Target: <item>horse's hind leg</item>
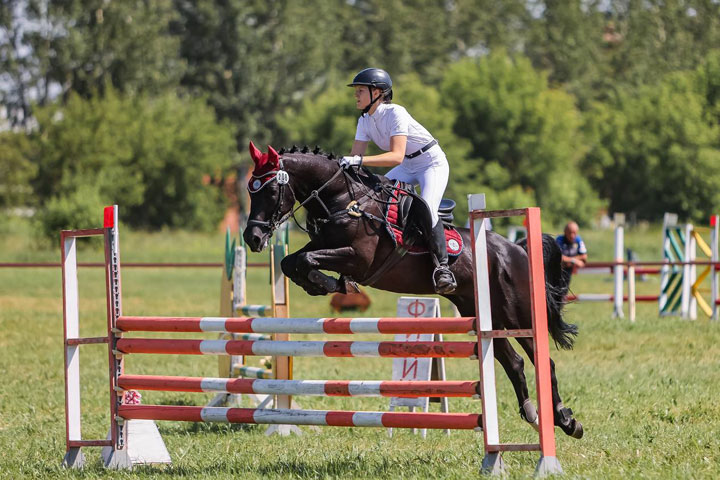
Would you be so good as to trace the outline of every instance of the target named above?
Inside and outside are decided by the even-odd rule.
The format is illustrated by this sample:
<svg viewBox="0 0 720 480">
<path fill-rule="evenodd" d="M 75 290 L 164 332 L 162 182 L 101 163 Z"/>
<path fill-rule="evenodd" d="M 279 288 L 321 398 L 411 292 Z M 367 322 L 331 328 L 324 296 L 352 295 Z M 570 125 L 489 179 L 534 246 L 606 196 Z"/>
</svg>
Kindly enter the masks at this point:
<svg viewBox="0 0 720 480">
<path fill-rule="evenodd" d="M 535 407 L 530 399 L 526 379 L 524 372 L 524 360 L 513 348 L 508 339 L 502 338 L 497 338 L 493 340 L 494 348 L 494 356 L 502 366 L 513 386 L 519 403 L 521 417 L 537 428 L 537 412 Z M 463 316 L 474 316 L 475 312 L 474 297 L 463 297 L 450 295 L 446 297 L 453 302 L 458 308 L 459 313 Z"/>
<path fill-rule="evenodd" d="M 572 410 L 565 407 L 559 394 L 557 378 L 556 378 L 554 361 L 550 358 L 552 395 L 554 410 L 554 424 L 562 429 L 566 434 L 575 438 L 582 438 L 584 431 L 581 423 L 574 418 Z M 532 362 L 534 362 L 534 351 L 532 339 L 526 338 L 517 338 L 518 341 Z"/>
</svg>

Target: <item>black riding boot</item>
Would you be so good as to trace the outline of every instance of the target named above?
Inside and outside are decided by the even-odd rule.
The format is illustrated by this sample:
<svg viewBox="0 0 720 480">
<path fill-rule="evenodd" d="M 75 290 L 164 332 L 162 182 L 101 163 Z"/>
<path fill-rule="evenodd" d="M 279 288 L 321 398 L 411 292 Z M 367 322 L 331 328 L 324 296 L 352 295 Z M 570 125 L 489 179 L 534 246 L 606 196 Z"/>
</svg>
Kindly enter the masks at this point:
<svg viewBox="0 0 720 480">
<path fill-rule="evenodd" d="M 436 293 L 443 294 L 449 294 L 455 291 L 457 284 L 455 278 L 448 265 L 448 257 L 444 229 L 440 219 L 432 229 L 432 234 L 429 243 L 432 254 L 436 261 L 436 267 L 433 273 L 433 281 Z"/>
</svg>

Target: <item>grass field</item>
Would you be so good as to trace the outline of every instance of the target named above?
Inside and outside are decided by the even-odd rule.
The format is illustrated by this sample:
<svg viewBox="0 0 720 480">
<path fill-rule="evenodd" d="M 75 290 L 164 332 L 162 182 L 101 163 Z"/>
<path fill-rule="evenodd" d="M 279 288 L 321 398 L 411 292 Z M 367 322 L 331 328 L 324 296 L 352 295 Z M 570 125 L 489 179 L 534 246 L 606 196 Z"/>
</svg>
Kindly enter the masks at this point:
<svg viewBox="0 0 720 480">
<path fill-rule="evenodd" d="M 357 478 L 471 478 L 477 476 L 482 456 L 482 439 L 476 432 L 455 432 L 449 437 L 432 430 L 426 440 L 401 430 L 390 440 L 384 430 L 328 427 L 317 432 L 306 428 L 303 437 L 264 437 L 264 427 L 169 423 L 158 425 L 175 463 L 170 467 L 109 474 L 100 467 L 99 449 L 85 449 L 89 464 L 83 472 L 63 470 L 60 465 L 64 452 L 61 277 L 59 269 L 0 269 L 0 477 L 7 478 Z M 565 318 L 581 327 L 574 351 L 551 351 L 556 362 L 561 396 L 585 427 L 585 438 L 573 440 L 556 429 L 558 457 L 569 478 L 720 478 L 720 325 L 703 318 L 694 322 L 657 316 L 657 304 L 640 305 L 636 324 L 611 317 L 609 304 L 568 305 Z M 214 315 L 218 314 L 220 272 L 211 269 L 123 270 L 124 313 L 131 315 Z M 222 234 L 138 233 L 123 231 L 121 240 L 123 261 L 222 261 Z M 82 354 L 84 438 L 103 438 L 108 431 L 106 351 L 106 346 L 85 346 Z M 304 358 L 295 360 L 296 379 L 387 379 L 390 374 L 390 360 Z M 127 373 L 216 376 L 217 360 L 213 357 L 177 357 L 142 355 L 127 358 Z M 83 269 L 80 274 L 82 335 L 103 335 L 105 316 L 103 273 L 98 269 Z M 60 249 L 34 244 L 24 226 L 10 225 L 0 237 L 0 261 L 58 261 Z M 520 419 L 510 383 L 497 368 L 502 441 L 533 441 L 535 432 Z M 303 408 L 326 409 L 386 410 L 387 399 L 297 398 Z M 647 260 L 660 258 L 659 229 L 627 232 L 626 243 Z M 291 288 L 292 316 L 328 316 L 328 298 L 311 298 L 295 287 Z M 203 405 L 211 395 L 184 393 L 144 392 L 143 403 Z M 538 453 L 511 453 L 504 456 L 511 478 L 526 478 L 533 473 Z M 612 259 L 612 232 L 582 232 L 594 260 Z M 250 270 L 249 297 L 255 304 L 269 300 L 268 271 Z M 574 292 L 611 292 L 611 277 L 583 276 L 573 279 Z M 371 290 L 373 304 L 365 316 L 386 316 L 395 312 L 396 296 Z M 478 363 L 466 360 L 448 360 L 448 374 L 451 379 L 477 379 Z M 479 401 L 451 399 L 451 411 L 479 412 Z M 659 278 L 651 277 L 638 285 L 639 293 L 658 293 Z M 81 251 L 81 261 L 101 260 L 99 244 Z M 292 237 L 292 249 L 300 247 L 301 237 Z M 443 303 L 443 313 L 450 314 L 447 303 Z"/>
</svg>

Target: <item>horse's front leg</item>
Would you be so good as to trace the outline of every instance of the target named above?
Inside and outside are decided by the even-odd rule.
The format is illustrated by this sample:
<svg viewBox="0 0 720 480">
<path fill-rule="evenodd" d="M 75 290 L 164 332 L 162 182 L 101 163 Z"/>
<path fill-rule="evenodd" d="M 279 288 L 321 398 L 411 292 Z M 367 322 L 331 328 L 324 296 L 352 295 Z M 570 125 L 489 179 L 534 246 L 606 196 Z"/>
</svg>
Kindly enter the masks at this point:
<svg viewBox="0 0 720 480">
<path fill-rule="evenodd" d="M 300 273 L 298 266 L 299 266 L 299 259 L 302 254 L 317 248 L 311 241 L 299 250 L 284 257 L 281 262 L 281 267 L 283 274 L 287 277 L 294 283 L 303 288 L 309 295 L 323 295 L 328 293 L 318 285 L 310 281 L 307 276 Z"/>
<path fill-rule="evenodd" d="M 348 246 L 336 249 L 324 249 L 304 252 L 297 256 L 297 271 L 300 276 L 306 278 L 320 289 L 324 294 L 336 292 L 345 292 L 345 283 L 320 271 L 325 270 L 332 271 L 344 275 L 351 276 L 358 271 L 358 267 L 361 267 L 363 263 L 356 253 L 353 247 Z"/>
</svg>

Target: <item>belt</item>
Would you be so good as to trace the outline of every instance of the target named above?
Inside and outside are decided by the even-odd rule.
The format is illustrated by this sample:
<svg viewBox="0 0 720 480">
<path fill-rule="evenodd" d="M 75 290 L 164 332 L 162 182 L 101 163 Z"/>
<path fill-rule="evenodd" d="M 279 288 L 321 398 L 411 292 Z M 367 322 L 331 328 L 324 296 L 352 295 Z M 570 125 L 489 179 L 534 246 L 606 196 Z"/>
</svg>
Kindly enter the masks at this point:
<svg viewBox="0 0 720 480">
<path fill-rule="evenodd" d="M 405 156 L 406 158 L 411 159 L 416 157 L 426 152 L 434 146 L 438 144 L 437 140 L 433 138 L 433 140 L 415 152 L 411 154 Z"/>
</svg>

